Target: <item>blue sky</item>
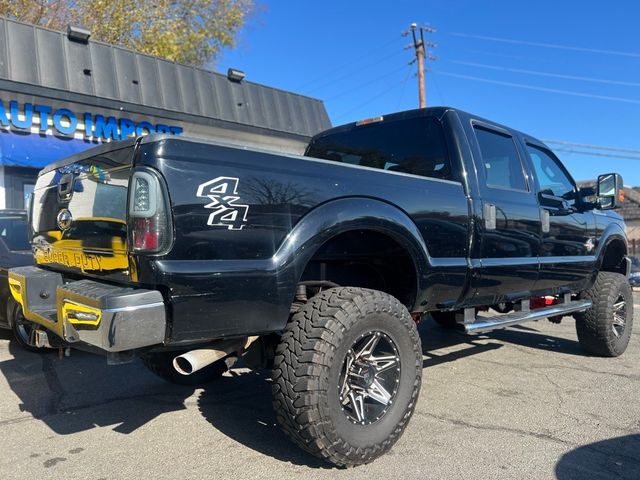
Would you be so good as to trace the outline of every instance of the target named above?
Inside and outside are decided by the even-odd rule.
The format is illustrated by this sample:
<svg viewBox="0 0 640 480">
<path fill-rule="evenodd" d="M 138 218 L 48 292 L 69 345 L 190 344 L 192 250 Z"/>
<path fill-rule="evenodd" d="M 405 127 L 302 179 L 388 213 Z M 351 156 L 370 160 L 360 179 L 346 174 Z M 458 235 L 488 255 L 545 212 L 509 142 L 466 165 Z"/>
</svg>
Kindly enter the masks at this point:
<svg viewBox="0 0 640 480">
<path fill-rule="evenodd" d="M 439 59 L 427 66 L 427 105 L 448 105 L 463 109 L 524 131 L 542 139 L 635 149 L 639 152 L 611 152 L 640 158 L 640 36 L 638 32 L 640 2 L 625 0 L 607 3 L 539 0 L 535 2 L 499 1 L 483 2 L 462 0 L 436 1 L 327 0 L 319 2 L 285 0 L 263 1 L 239 35 L 237 49 L 225 51 L 217 62 L 216 69 L 225 72 L 229 66 L 246 71 L 246 79 L 322 99 L 334 125 L 381 114 L 418 107 L 416 67 L 407 63 L 414 58 L 412 50 L 403 49 L 411 42 L 399 34 L 413 22 L 435 26 L 438 31 L 428 37 L 439 45 L 433 52 Z M 593 179 L 600 173 L 616 171 L 622 174 L 627 185 L 640 186 L 640 160 L 557 152 L 577 180 Z"/>
</svg>

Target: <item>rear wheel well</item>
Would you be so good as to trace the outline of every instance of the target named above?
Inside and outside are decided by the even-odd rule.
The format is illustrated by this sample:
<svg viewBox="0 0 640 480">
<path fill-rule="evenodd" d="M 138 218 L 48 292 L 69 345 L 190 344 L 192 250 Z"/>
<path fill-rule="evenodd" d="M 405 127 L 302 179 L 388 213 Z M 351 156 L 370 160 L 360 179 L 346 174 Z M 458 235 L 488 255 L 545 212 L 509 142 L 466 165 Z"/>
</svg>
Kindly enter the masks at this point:
<svg viewBox="0 0 640 480">
<path fill-rule="evenodd" d="M 408 251 L 398 241 L 383 233 L 371 230 L 352 230 L 335 236 L 322 245 L 307 264 L 300 281 L 328 281 L 339 285 L 366 288 L 382 291 L 395 297 L 411 310 L 416 299 L 417 285 L 417 275 L 414 261 Z"/>
<path fill-rule="evenodd" d="M 613 240 L 606 246 L 600 270 L 605 271 L 626 274 L 626 267 L 624 262 L 624 258 L 627 252 L 624 242 L 620 240 Z"/>
</svg>

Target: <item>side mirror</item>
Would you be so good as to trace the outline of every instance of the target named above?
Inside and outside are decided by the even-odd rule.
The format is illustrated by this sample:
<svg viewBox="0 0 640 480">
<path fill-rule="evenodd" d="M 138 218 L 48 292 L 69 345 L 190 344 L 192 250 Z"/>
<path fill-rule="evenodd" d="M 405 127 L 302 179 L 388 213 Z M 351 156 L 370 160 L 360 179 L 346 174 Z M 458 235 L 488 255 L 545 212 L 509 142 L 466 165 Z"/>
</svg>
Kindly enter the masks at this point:
<svg viewBox="0 0 640 480">
<path fill-rule="evenodd" d="M 599 175 L 597 183 L 597 192 L 599 207 L 602 210 L 621 208 L 624 202 L 624 193 L 622 176 L 616 173 L 611 173 L 609 174 Z"/>
</svg>

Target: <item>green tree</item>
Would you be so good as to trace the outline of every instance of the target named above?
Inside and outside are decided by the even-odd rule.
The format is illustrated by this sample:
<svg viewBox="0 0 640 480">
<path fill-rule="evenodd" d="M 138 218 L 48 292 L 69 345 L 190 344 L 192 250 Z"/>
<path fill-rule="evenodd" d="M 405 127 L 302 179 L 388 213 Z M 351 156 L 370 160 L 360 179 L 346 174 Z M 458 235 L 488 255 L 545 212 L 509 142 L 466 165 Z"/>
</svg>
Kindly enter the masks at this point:
<svg viewBox="0 0 640 480">
<path fill-rule="evenodd" d="M 68 24 L 81 25 L 91 31 L 92 39 L 126 47 L 145 53 L 196 66 L 211 65 L 223 47 L 234 47 L 236 34 L 254 8 L 254 0 L 156 0 L 152 2 L 138 0 L 0 0 L 0 15 L 57 30 L 64 30 Z"/>
</svg>

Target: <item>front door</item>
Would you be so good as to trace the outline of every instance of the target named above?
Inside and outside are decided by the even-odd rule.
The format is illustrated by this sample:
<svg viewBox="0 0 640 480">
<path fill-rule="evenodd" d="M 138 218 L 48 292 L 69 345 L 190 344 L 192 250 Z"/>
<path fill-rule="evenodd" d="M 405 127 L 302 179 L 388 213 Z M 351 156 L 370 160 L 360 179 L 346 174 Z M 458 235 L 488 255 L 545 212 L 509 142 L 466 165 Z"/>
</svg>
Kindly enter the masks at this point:
<svg viewBox="0 0 640 480">
<path fill-rule="evenodd" d="M 540 276 L 535 288 L 539 293 L 559 293 L 581 290 L 588 280 L 595 261 L 595 219 L 592 211 L 583 210 L 575 183 L 562 164 L 552 152 L 544 146 L 533 141 L 526 141 L 525 147 L 531 164 L 540 204 L 542 225 L 542 246 L 540 252 Z"/>
</svg>

